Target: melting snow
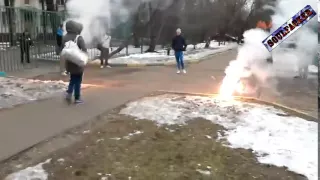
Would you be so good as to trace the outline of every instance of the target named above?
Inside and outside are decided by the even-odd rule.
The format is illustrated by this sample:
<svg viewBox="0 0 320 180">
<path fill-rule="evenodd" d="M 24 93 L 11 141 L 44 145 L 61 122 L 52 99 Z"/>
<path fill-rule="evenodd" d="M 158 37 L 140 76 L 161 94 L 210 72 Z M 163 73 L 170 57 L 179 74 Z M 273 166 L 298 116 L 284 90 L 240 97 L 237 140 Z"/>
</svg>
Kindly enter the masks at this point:
<svg viewBox="0 0 320 180">
<path fill-rule="evenodd" d="M 59 94 L 65 91 L 67 87 L 67 83 L 62 81 L 45 81 L 28 79 L 11 77 L 0 77 L 0 109 L 13 107 L 13 106 L 30 102 L 30 101 L 34 101 L 49 98 Z M 92 86 L 88 84 L 83 84 L 82 88 L 86 88 Z"/>
<path fill-rule="evenodd" d="M 116 58 L 111 59 L 109 60 L 110 64 L 142 64 L 146 63 L 147 64 L 168 63 L 175 63 L 176 61 L 174 57 L 173 51 L 170 51 L 170 55 L 168 56 L 166 50 L 161 50 L 156 53 L 133 54 L 132 55 Z M 188 49 L 185 53 L 184 58 L 185 62 L 198 60 L 207 56 L 226 51 L 230 49 L 234 48 L 238 45 L 232 43 L 225 46 L 223 46 L 211 47 L 215 49 Z M 94 63 L 99 63 L 98 61 L 94 61 Z"/>
<path fill-rule="evenodd" d="M 64 92 L 66 89 L 66 83 L 59 81 L 46 81 L 34 80 L 19 78 L 8 78 L 0 77 L 0 108 L 6 108 L 36 100 L 43 99 L 50 97 L 58 93 Z"/>
<path fill-rule="evenodd" d="M 279 116 L 276 114 L 286 114 L 282 110 L 278 110 L 273 107 L 257 104 L 235 101 L 220 101 L 214 98 L 210 97 L 167 95 L 144 98 L 138 101 L 128 103 L 126 108 L 122 109 L 120 113 L 133 116 L 139 119 L 147 119 L 155 122 L 160 125 L 184 124 L 189 120 L 199 117 L 209 120 L 224 127 L 225 131 L 222 134 L 229 144 L 228 146 L 232 148 L 238 148 L 251 149 L 256 153 L 258 161 L 262 163 L 288 167 L 288 169 L 297 173 L 305 175 L 310 180 L 316 180 L 318 176 L 317 172 L 318 164 L 318 148 L 317 144 L 318 124 L 298 117 L 288 116 Z M 222 136 L 220 132 L 218 136 Z"/>
<path fill-rule="evenodd" d="M 141 134 L 144 132 L 140 131 L 134 131 L 133 133 L 129 133 L 128 135 L 121 138 L 119 137 L 109 138 L 113 140 L 114 140 L 129 139 L 131 139 L 129 138 L 135 135 Z"/>
<path fill-rule="evenodd" d="M 51 162 L 51 159 L 49 159 L 44 162 L 37 164 L 36 166 L 30 167 L 27 168 L 9 175 L 4 179 L 6 180 L 47 180 L 48 178 L 48 173 L 43 169 L 43 165 Z"/>
<path fill-rule="evenodd" d="M 206 175 L 210 175 L 211 173 L 211 172 L 207 170 L 203 170 L 197 169 L 198 170 L 195 170 L 201 174 Z"/>
</svg>

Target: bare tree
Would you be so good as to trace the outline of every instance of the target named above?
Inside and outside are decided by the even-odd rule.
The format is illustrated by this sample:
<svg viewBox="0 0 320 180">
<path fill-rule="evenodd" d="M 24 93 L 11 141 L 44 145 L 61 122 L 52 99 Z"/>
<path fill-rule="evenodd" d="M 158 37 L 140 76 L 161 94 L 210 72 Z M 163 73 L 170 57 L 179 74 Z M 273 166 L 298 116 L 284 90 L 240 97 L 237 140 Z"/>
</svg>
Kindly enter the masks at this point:
<svg viewBox="0 0 320 180">
<path fill-rule="evenodd" d="M 194 44 L 201 42 L 205 42 L 207 47 L 209 47 L 210 41 L 214 35 L 217 41 L 224 41 L 226 38 L 226 34 L 240 37 L 245 30 L 253 26 L 256 20 L 263 18 L 270 17 L 270 12 L 267 12 L 263 7 L 270 2 L 274 2 L 275 0 L 268 1 L 266 0 L 253 0 L 252 2 L 249 0 L 150 0 L 148 1 L 139 1 L 141 2 L 134 12 L 132 12 L 133 25 L 132 30 L 132 36 L 127 39 L 118 49 L 110 54 L 111 56 L 126 47 L 132 38 L 134 46 L 139 48 L 139 40 L 147 38 L 149 39 L 149 47 L 146 52 L 154 52 L 156 44 L 165 44 L 169 43 L 174 34 L 175 28 L 182 28 L 188 42 Z M 128 1 L 128 6 L 136 5 L 132 1 Z"/>
</svg>

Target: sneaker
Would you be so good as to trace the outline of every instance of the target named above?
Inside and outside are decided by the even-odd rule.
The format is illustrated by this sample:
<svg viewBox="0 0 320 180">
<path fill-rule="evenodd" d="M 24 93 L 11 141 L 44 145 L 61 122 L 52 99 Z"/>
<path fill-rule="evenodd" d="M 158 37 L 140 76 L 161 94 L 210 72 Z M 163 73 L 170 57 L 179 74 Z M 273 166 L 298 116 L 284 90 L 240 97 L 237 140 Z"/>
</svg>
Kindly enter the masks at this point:
<svg viewBox="0 0 320 180">
<path fill-rule="evenodd" d="M 103 69 L 105 67 L 102 65 L 101 64 L 100 69 Z"/>
<path fill-rule="evenodd" d="M 77 104 L 81 104 L 85 103 L 81 100 L 75 100 L 75 102 L 73 103 Z"/>
<path fill-rule="evenodd" d="M 186 74 L 186 70 L 184 69 L 183 68 L 183 73 Z"/>
<path fill-rule="evenodd" d="M 109 65 L 105 66 L 108 68 L 113 68 Z"/>
<path fill-rule="evenodd" d="M 176 70 L 178 71 L 175 73 L 180 74 L 180 70 Z"/>
</svg>

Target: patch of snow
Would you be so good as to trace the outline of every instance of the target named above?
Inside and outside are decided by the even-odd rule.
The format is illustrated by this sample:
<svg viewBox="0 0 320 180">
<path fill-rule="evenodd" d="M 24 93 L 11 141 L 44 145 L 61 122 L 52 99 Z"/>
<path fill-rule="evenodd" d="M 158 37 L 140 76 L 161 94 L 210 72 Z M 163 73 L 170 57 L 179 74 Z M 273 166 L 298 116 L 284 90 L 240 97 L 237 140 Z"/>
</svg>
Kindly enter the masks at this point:
<svg viewBox="0 0 320 180">
<path fill-rule="evenodd" d="M 222 133 L 229 144 L 228 146 L 232 148 L 237 148 L 252 149 L 255 153 L 259 162 L 261 163 L 288 167 L 288 169 L 297 173 L 305 175 L 310 180 L 316 180 L 318 176 L 318 140 L 318 123 L 310 121 L 294 116 L 280 116 L 276 114 L 286 114 L 285 112 L 270 106 L 237 101 L 225 101 L 210 97 L 168 95 L 164 95 L 144 98 L 140 100 L 128 103 L 126 108 L 121 109 L 120 114 L 130 115 L 138 119 L 147 119 L 155 122 L 159 125 L 185 124 L 190 120 L 201 117 L 226 128 Z"/>
<path fill-rule="evenodd" d="M 90 132 L 90 130 L 87 130 L 83 131 L 83 134 L 89 134 Z"/>
<path fill-rule="evenodd" d="M 61 81 L 45 81 L 28 79 L 12 77 L 0 77 L 0 109 L 5 108 L 9 108 L 20 104 L 24 104 L 33 101 L 50 98 L 66 91 L 68 83 Z M 89 84 L 83 84 L 82 88 L 94 86 Z"/>
<path fill-rule="evenodd" d="M 41 59 L 51 60 L 54 61 L 58 61 L 60 60 L 60 56 L 56 54 L 57 53 L 53 51 L 51 52 L 43 53 L 31 56 L 34 58 Z M 100 56 L 101 51 L 95 48 L 91 48 L 93 49 L 87 49 L 87 52 L 89 59 L 95 59 Z"/>
<path fill-rule="evenodd" d="M 60 163 L 66 162 L 65 161 L 65 159 L 61 158 L 60 158 L 56 161 Z"/>
<path fill-rule="evenodd" d="M 318 67 L 314 65 L 309 65 L 308 68 L 308 72 L 310 73 L 314 73 L 314 74 L 318 73 Z"/>
<path fill-rule="evenodd" d="M 196 171 L 203 175 L 208 175 L 206 176 L 211 175 L 211 172 L 207 170 L 203 170 L 197 169 Z"/>
<path fill-rule="evenodd" d="M 125 139 L 131 139 L 129 138 L 135 135 L 141 134 L 144 132 L 140 131 L 135 131 L 132 133 L 127 134 L 129 135 L 122 137 Z"/>
<path fill-rule="evenodd" d="M 117 137 L 113 138 L 111 138 L 109 139 L 116 140 L 121 140 L 121 138 Z"/>
<path fill-rule="evenodd" d="M 104 139 L 98 139 L 96 142 L 98 143 L 104 141 Z"/>
<path fill-rule="evenodd" d="M 60 57 L 58 54 L 57 56 L 55 51 L 50 51 L 52 52 L 43 53 L 35 55 L 32 57 L 35 58 L 48 60 L 55 61 L 59 61 Z M 129 47 L 128 45 L 128 49 L 125 48 L 116 55 L 121 56 L 123 56 L 127 54 L 128 51 L 128 54 L 140 54 L 141 52 L 141 48 L 135 48 L 135 47 L 130 45 Z M 94 60 L 96 59 L 100 56 L 101 52 L 101 51 L 96 48 L 88 48 L 87 51 L 89 58 L 89 59 Z M 111 46 L 110 51 L 113 51 L 117 49 L 119 47 L 112 47 Z M 148 47 L 149 46 L 143 46 L 143 51 L 145 51 Z M 158 45 L 157 44 L 156 49 L 161 49 L 161 46 Z M 52 50 L 54 49 L 53 47 Z"/>
<path fill-rule="evenodd" d="M 47 180 L 48 178 L 48 173 L 43 169 L 43 165 L 51 162 L 51 159 L 49 159 L 44 162 L 37 164 L 36 166 L 30 167 L 27 168 L 17 172 L 11 174 L 6 177 L 5 180 L 33 180 L 37 179 L 38 180 Z"/>
<path fill-rule="evenodd" d="M 131 139 L 129 138 L 135 135 L 141 134 L 144 132 L 140 131 L 134 131 L 133 133 L 129 133 L 128 135 L 121 138 L 117 137 L 111 138 L 110 139 L 114 140 L 129 139 Z"/>
<path fill-rule="evenodd" d="M 46 81 L 34 80 L 19 78 L 14 78 L 0 77 L 0 108 L 7 108 L 12 107 L 19 104 L 23 104 L 28 102 L 37 100 L 44 99 L 51 97 L 66 90 L 66 83 L 61 81 Z"/>
<path fill-rule="evenodd" d="M 176 61 L 172 50 L 170 51 L 170 55 L 168 56 L 166 50 L 162 50 L 154 53 L 134 54 L 127 56 L 110 59 L 109 62 L 111 65 L 114 64 L 150 64 L 169 63 L 175 63 Z M 224 46 L 220 46 L 213 49 L 197 49 L 195 50 L 191 49 L 184 52 L 184 59 L 186 62 L 198 60 L 214 54 L 220 53 L 231 49 L 236 47 L 237 46 L 235 43 L 231 43 Z M 97 61 L 90 62 L 94 64 L 98 64 L 101 62 L 97 60 Z"/>
<path fill-rule="evenodd" d="M 167 128 L 164 128 L 170 132 L 174 132 L 176 131 L 169 128 L 165 127 Z"/>
<path fill-rule="evenodd" d="M 128 56 L 120 57 L 121 58 L 127 59 L 128 58 L 135 58 L 139 59 L 146 58 L 165 58 L 169 57 L 165 54 L 157 53 L 146 53 L 142 54 L 132 54 Z"/>
<path fill-rule="evenodd" d="M 204 136 L 209 139 L 212 139 L 212 137 L 208 135 Z"/>
</svg>

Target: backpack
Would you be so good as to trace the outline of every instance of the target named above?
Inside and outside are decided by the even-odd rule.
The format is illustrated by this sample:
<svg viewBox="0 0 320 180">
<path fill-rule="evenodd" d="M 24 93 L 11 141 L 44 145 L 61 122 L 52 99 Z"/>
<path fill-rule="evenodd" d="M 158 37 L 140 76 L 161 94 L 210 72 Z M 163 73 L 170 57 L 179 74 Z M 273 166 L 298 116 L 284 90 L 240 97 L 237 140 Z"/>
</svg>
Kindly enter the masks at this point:
<svg viewBox="0 0 320 180">
<path fill-rule="evenodd" d="M 77 41 L 80 36 L 81 35 L 77 35 L 74 41 L 71 40 L 65 43 L 65 45 L 61 52 L 61 57 L 67 61 L 69 61 L 81 67 L 84 67 L 88 62 L 88 55 L 82 51 L 80 49 L 77 44 Z"/>
</svg>

